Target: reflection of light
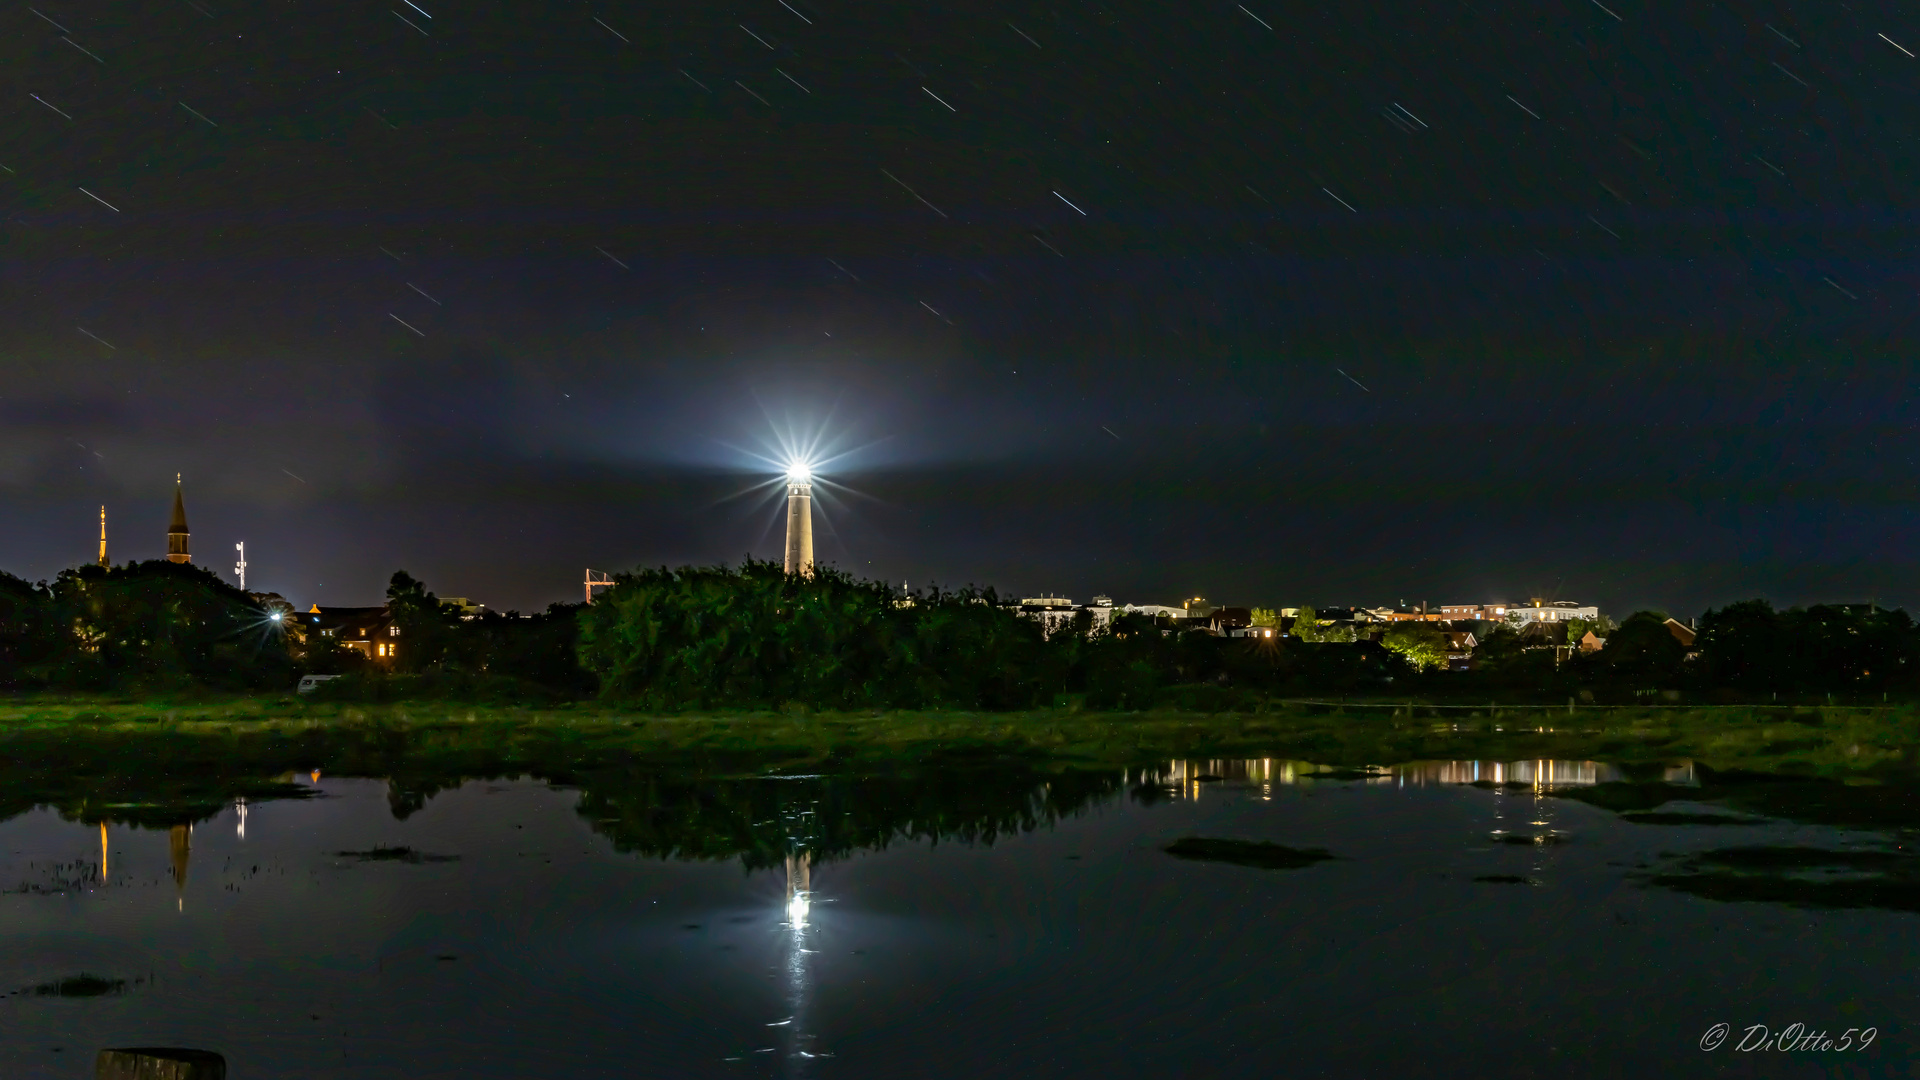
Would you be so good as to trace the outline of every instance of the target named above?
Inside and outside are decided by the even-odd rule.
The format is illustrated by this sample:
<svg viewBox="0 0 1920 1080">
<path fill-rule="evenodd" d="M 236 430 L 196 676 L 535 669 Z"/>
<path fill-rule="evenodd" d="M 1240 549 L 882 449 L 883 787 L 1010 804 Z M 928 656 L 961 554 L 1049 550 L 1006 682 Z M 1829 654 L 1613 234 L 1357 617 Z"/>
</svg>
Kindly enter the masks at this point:
<svg viewBox="0 0 1920 1080">
<path fill-rule="evenodd" d="M 786 928 L 790 934 L 786 967 L 786 975 L 789 1015 L 787 1020 L 771 1025 L 785 1028 L 788 1058 L 813 1057 L 809 1050 L 815 1037 L 808 1029 L 808 1015 L 814 977 L 806 957 L 816 951 L 806 947 L 809 933 L 814 931 L 809 925 L 812 902 L 811 853 L 803 850 L 786 856 Z"/>
<path fill-rule="evenodd" d="M 247 811 L 247 806 L 243 799 L 235 801 L 238 818 L 237 835 L 239 839 L 244 840 Z"/>
</svg>

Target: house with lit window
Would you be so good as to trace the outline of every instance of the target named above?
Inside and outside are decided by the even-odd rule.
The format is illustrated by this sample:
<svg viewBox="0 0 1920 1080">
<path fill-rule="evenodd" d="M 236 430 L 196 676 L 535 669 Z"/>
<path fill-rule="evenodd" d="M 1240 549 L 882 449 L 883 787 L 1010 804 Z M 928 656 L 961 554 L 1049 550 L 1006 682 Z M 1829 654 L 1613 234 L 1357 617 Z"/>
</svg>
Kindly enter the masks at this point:
<svg viewBox="0 0 1920 1080">
<path fill-rule="evenodd" d="M 368 607 L 321 607 L 315 603 L 302 617 L 309 643 L 327 641 L 339 647 L 356 650 L 376 663 L 392 663 L 398 652 L 400 629 L 395 623 L 388 606 Z"/>
<path fill-rule="evenodd" d="M 1478 647 L 1477 635 L 1469 628 L 1442 630 L 1446 645 L 1449 671 L 1462 671 L 1471 670 L 1474 650 Z"/>
</svg>

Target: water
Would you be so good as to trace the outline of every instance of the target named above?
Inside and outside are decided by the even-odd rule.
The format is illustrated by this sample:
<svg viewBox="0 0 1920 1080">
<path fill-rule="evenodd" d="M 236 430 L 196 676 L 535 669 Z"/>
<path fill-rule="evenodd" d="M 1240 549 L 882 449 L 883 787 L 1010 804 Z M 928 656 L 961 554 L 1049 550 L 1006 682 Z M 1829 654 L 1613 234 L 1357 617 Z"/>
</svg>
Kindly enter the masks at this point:
<svg viewBox="0 0 1920 1080">
<path fill-rule="evenodd" d="M 1910 1075 L 1920 917 L 1907 911 L 1706 900 L 1646 879 L 1696 853 L 1739 844 L 1885 849 L 1896 835 L 1773 819 L 1754 825 L 1648 826 L 1549 791 L 1621 778 L 1595 762 L 1431 762 L 1340 780 L 1305 762 L 1178 761 L 1143 769 L 1053 773 L 1009 766 L 894 777 L 703 780 L 640 772 L 597 775 L 568 788 L 532 779 L 456 782 L 298 776 L 310 796 L 233 804 L 168 827 L 164 807 L 33 809 L 1 823 L 0 1077 L 86 1077 L 103 1047 L 173 1044 L 219 1051 L 233 1077 L 973 1077 Z M 1288 871 L 1176 859 L 1161 849 L 1187 835 L 1324 848 L 1336 858 Z M 1799 1022 L 1830 1032 L 1877 1027 L 1865 1052 L 1735 1053 L 1743 1028 Z M 84 973 L 106 980 L 88 998 L 33 991 Z M 1705 1053 L 1699 1040 L 1718 1021 L 1733 1026 L 1729 1044 Z"/>
</svg>

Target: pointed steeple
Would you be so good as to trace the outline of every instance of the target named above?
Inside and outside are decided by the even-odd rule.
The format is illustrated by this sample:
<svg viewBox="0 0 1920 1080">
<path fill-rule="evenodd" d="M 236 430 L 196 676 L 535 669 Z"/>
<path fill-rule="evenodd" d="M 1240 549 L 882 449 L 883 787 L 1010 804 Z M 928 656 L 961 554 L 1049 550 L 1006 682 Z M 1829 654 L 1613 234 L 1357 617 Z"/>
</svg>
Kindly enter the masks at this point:
<svg viewBox="0 0 1920 1080">
<path fill-rule="evenodd" d="M 190 563 L 189 540 L 189 530 L 184 505 L 180 475 L 176 473 L 176 489 L 171 521 L 168 532 L 168 560 L 175 563 Z"/>
</svg>

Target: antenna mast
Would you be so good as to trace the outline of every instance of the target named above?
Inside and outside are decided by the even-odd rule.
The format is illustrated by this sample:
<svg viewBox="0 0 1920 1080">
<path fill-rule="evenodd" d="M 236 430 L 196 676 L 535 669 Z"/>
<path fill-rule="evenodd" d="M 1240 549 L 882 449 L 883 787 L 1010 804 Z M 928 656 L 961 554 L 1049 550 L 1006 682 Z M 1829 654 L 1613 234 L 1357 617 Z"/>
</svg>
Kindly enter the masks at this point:
<svg viewBox="0 0 1920 1080">
<path fill-rule="evenodd" d="M 246 573 L 247 565 L 244 542 L 236 543 L 236 549 L 238 553 L 238 559 L 235 570 L 239 580 L 239 588 L 244 592 L 246 588 Z"/>
</svg>

